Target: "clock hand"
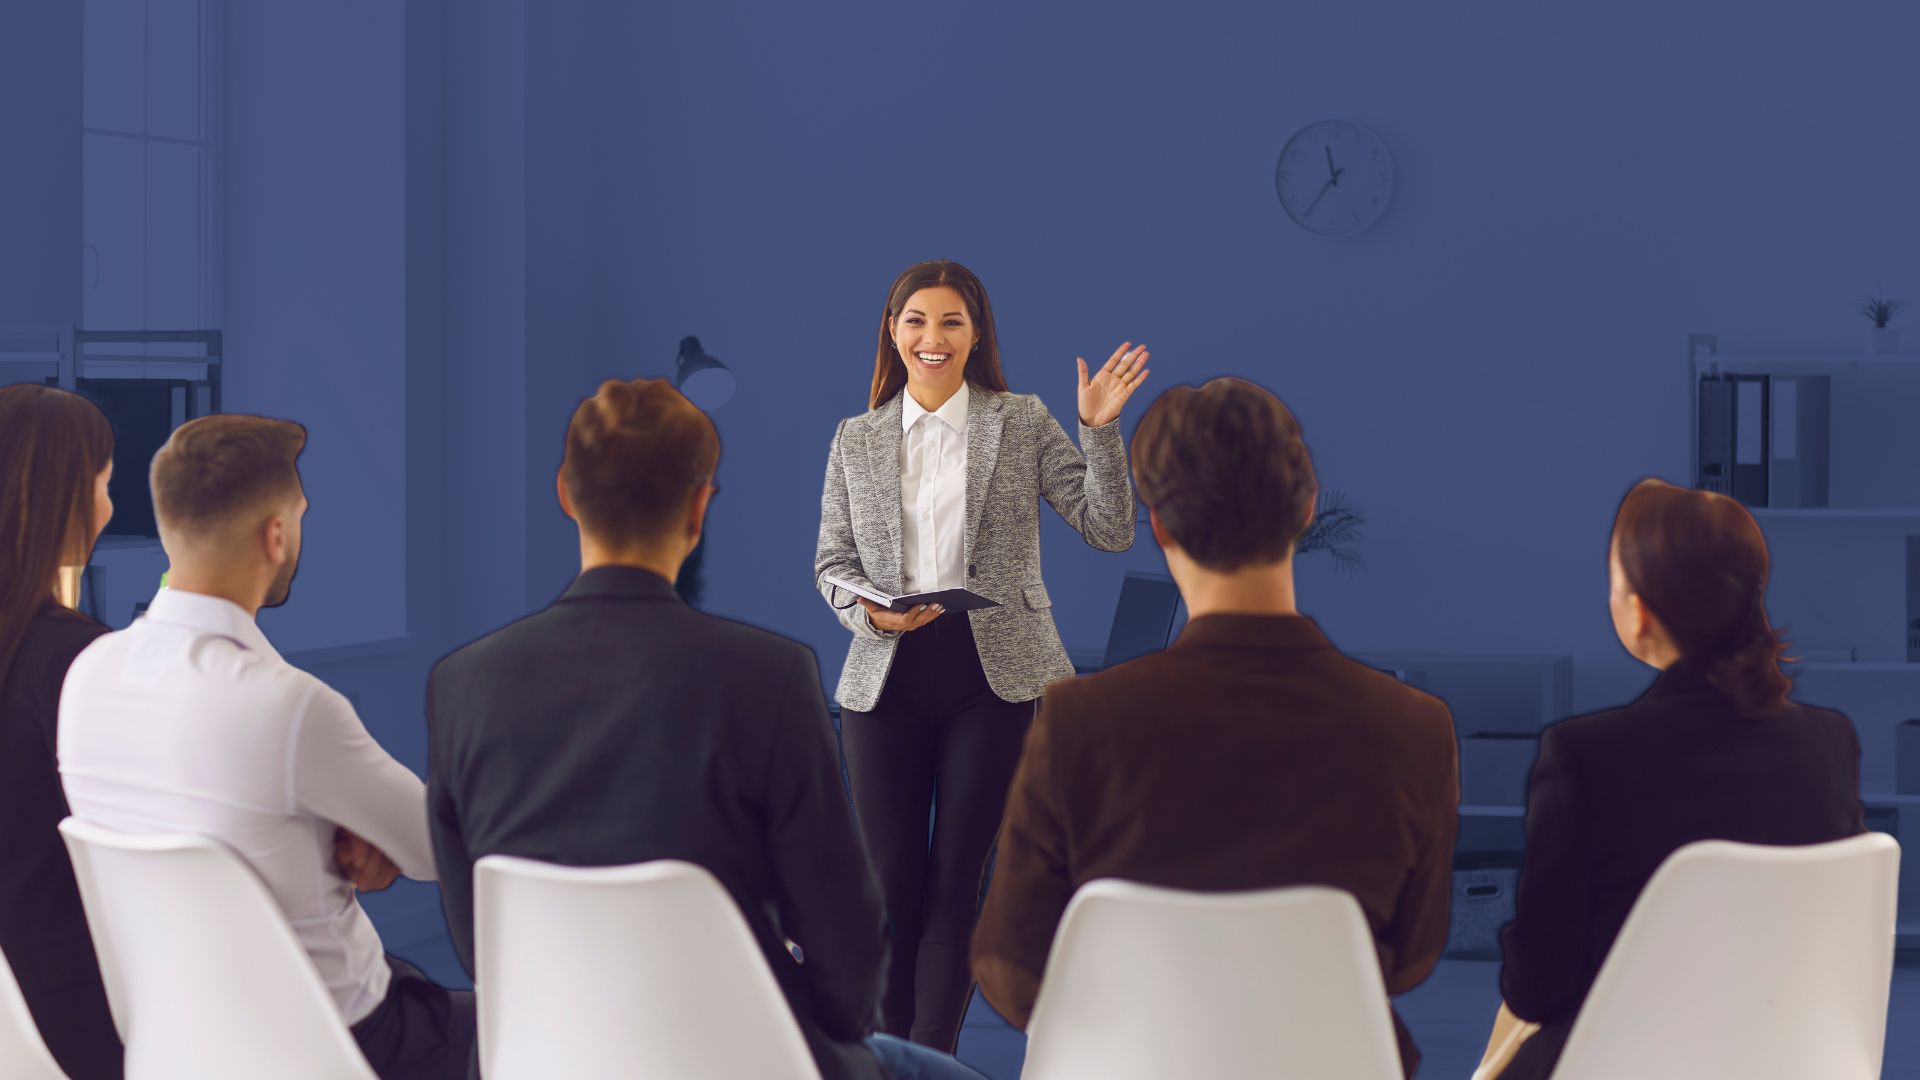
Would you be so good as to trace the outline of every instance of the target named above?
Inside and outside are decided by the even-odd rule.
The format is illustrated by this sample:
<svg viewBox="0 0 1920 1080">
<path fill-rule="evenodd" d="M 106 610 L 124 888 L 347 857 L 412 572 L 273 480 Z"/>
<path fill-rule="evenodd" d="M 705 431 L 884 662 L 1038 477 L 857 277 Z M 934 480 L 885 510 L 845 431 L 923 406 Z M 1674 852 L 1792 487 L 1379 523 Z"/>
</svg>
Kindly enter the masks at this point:
<svg viewBox="0 0 1920 1080">
<path fill-rule="evenodd" d="M 1331 155 L 1331 150 L 1330 146 L 1323 146 L 1326 156 L 1332 183 L 1336 184 L 1341 171 L 1335 167 L 1334 161 Z"/>
<path fill-rule="evenodd" d="M 1304 218 L 1308 217 L 1327 192 L 1337 183 L 1337 175 L 1325 183 L 1322 188 L 1315 198 L 1309 205 L 1306 210 L 1302 212 L 1300 216 Z"/>
</svg>

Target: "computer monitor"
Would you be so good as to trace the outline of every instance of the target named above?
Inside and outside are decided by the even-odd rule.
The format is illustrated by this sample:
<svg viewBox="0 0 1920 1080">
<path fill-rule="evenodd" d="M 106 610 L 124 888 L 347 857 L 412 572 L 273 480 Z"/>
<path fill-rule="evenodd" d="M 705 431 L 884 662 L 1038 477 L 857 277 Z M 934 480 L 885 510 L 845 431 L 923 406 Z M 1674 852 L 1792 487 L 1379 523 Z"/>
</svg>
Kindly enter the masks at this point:
<svg viewBox="0 0 1920 1080">
<path fill-rule="evenodd" d="M 1129 570 L 1125 575 L 1102 666 L 1109 667 L 1164 649 L 1168 641 L 1180 597 L 1177 586 L 1170 576 Z"/>
<path fill-rule="evenodd" d="M 150 462 L 175 429 L 186 417 L 185 406 L 193 387 L 187 380 L 144 378 L 80 378 L 75 389 L 100 407 L 115 432 L 114 469 L 108 488 L 115 510 L 103 533 L 108 536 L 154 538 L 158 536 L 149 483 Z"/>
</svg>

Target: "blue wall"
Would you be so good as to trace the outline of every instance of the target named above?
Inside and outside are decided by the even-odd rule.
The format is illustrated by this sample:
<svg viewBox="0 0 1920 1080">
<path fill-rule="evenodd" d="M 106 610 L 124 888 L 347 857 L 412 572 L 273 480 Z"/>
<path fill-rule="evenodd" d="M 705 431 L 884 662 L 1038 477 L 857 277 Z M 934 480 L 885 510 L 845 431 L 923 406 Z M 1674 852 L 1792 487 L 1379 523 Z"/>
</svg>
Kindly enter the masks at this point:
<svg viewBox="0 0 1920 1080">
<path fill-rule="evenodd" d="M 79 322 L 81 316 L 82 138 L 81 64 L 83 52 L 82 11 L 78 4 L 9 4 L 0 23 L 0 323 L 54 324 Z"/>
<path fill-rule="evenodd" d="M 1604 533 L 1616 498 L 1640 474 L 1687 478 L 1684 336 L 1703 329 L 1756 348 L 1857 347 L 1866 328 L 1851 306 L 1869 288 L 1920 299 L 1920 147 L 1901 111 L 1920 88 L 1911 60 L 1920 14 L 1912 5 L 1847 3 L 1793 15 L 1639 3 L 1575 14 L 1511 2 L 1458 12 L 1409 3 L 1302 6 L 1113 4 L 1086 13 L 993 3 L 954 10 L 881 5 L 633 4 L 611 0 L 358 0 L 316 8 L 224 5 L 226 326 L 233 358 L 228 405 L 297 416 L 315 431 L 306 471 L 316 500 L 300 593 L 269 627 L 294 652 L 406 636 L 425 659 L 543 603 L 571 576 L 575 541 L 551 494 L 568 408 L 602 378 L 666 373 L 679 337 L 696 333 L 741 375 L 739 395 L 716 417 L 727 445 L 706 566 L 708 607 L 808 640 L 832 683 L 846 639 L 808 584 L 823 458 L 834 420 L 862 409 L 881 292 L 900 266 L 931 255 L 958 257 L 982 272 L 998 302 L 1009 378 L 1071 424 L 1073 360 L 1129 338 L 1154 347 L 1152 393 L 1224 372 L 1277 389 L 1303 418 L 1326 485 L 1346 489 L 1368 514 L 1363 575 L 1303 559 L 1303 603 L 1348 649 L 1571 652 L 1578 709 L 1618 702 L 1646 681 L 1613 643 L 1602 602 Z M 0 172 L 0 320 L 69 321 L 79 318 L 79 5 L 32 3 L 7 8 L 0 127 L 12 166 Z M 1898 619 L 1897 523 L 1844 533 L 1810 522 L 1769 524 L 1781 572 L 1775 612 L 1822 651 Z M 1288 134 L 1323 116 L 1369 125 L 1394 152 L 1399 187 L 1386 218 L 1361 236 L 1328 240 L 1299 231 L 1276 206 L 1271 164 Z M 1146 535 L 1124 556 L 1096 553 L 1049 517 L 1046 570 L 1069 645 L 1099 647 L 1124 570 L 1160 566 Z M 1871 783 L 1890 756 L 1868 730 Z"/>
<path fill-rule="evenodd" d="M 261 624 L 285 651 L 400 638 L 406 634 L 406 395 L 407 345 L 403 9 L 378 0 L 272 7 L 237 2 L 227 6 L 225 64 L 226 409 L 294 418 L 310 429 L 301 469 L 311 508 L 305 527 L 298 604 L 265 614 Z"/>
<path fill-rule="evenodd" d="M 559 5 L 557 18 L 591 21 L 593 76 L 594 231 L 567 278 L 593 305 L 598 349 L 558 361 L 596 376 L 665 370 L 678 336 L 695 332 L 742 376 L 738 397 L 720 413 L 726 490 L 711 516 L 709 606 L 810 640 L 833 674 L 846 638 L 808 587 L 820 479 L 834 419 L 862 410 L 877 316 L 892 274 L 921 257 L 954 256 L 981 272 L 997 303 L 1009 379 L 1071 422 L 1073 361 L 1129 338 L 1153 346 L 1151 392 L 1223 373 L 1247 375 L 1277 390 L 1301 415 L 1325 484 L 1346 489 L 1367 512 L 1366 574 L 1345 578 L 1312 558 L 1303 563 L 1303 603 L 1345 647 L 1572 652 L 1579 708 L 1619 701 L 1646 681 L 1613 641 L 1605 609 L 1604 543 L 1615 500 L 1641 474 L 1687 479 L 1686 333 L 1702 329 L 1750 338 L 1753 345 L 1863 343 L 1854 297 L 1867 288 L 1920 294 L 1920 150 L 1900 112 L 1920 87 L 1910 62 L 1920 11 L 1891 5 L 1840 5 L 1792 14 L 1634 3 L 1572 13 L 1513 2 L 1462 10 L 1422 4 L 1103 6 L 1096 12 L 1030 5 L 788 7 L 721 3 Z M 1393 150 L 1399 185 L 1386 219 L 1356 238 L 1323 240 L 1289 224 L 1272 193 L 1272 163 L 1289 133 L 1328 115 L 1369 125 Z M 1097 554 L 1056 526 L 1046 534 L 1046 569 L 1068 643 L 1100 645 L 1123 569 L 1159 565 L 1148 536 L 1125 556 Z M 529 112 L 529 129 L 561 117 Z"/>
</svg>

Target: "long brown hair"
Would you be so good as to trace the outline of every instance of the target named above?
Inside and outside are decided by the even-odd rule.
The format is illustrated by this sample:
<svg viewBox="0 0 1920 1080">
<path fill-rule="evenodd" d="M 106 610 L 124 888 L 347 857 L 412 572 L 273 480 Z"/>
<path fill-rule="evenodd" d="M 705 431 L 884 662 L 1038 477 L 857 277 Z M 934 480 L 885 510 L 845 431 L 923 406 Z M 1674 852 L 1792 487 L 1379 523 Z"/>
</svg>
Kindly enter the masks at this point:
<svg viewBox="0 0 1920 1080">
<path fill-rule="evenodd" d="M 962 297 L 979 336 L 976 352 L 965 360 L 965 377 L 968 382 L 995 392 L 1008 390 L 1002 370 L 992 309 L 984 286 L 976 275 L 961 264 L 948 260 L 931 260 L 906 268 L 893 283 L 880 321 L 875 369 L 868 408 L 878 408 L 902 390 L 907 380 L 906 368 L 895 347 L 890 326 L 910 297 L 921 289 L 943 286 L 954 288 Z"/>
<path fill-rule="evenodd" d="M 95 405 L 76 394 L 42 385 L 26 384 L 0 388 L 0 500 L 0 682 L 4 680 L 32 618 L 54 601 L 59 567 L 86 559 L 81 547 L 92 535 L 95 482 L 113 458 L 114 437 L 111 425 Z"/>
<path fill-rule="evenodd" d="M 1680 488 L 1656 479 L 1640 481 L 1622 500 L 1612 533 L 1627 583 L 1665 627 L 1683 659 L 1702 665 L 1710 684 L 1744 712 L 1759 712 L 1784 702 L 1792 684 L 1779 665 L 1787 646 L 1769 622 L 1763 601 L 1771 565 L 1764 537 L 1750 512 L 1738 502 L 1721 494 Z"/>
</svg>

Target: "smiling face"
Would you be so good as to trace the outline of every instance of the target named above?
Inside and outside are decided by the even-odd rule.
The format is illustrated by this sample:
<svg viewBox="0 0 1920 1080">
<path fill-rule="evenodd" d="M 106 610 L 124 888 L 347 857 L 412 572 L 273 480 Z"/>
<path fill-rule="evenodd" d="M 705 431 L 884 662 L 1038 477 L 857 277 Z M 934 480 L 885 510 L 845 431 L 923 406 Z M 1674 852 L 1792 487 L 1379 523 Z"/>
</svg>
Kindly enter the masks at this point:
<svg viewBox="0 0 1920 1080">
<path fill-rule="evenodd" d="M 979 341 L 978 330 L 960 293 L 949 286 L 933 286 L 912 293 L 890 323 L 895 347 L 908 374 L 908 389 L 924 407 L 935 408 L 957 392 L 965 378 L 965 368 Z"/>
</svg>

